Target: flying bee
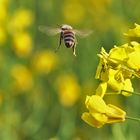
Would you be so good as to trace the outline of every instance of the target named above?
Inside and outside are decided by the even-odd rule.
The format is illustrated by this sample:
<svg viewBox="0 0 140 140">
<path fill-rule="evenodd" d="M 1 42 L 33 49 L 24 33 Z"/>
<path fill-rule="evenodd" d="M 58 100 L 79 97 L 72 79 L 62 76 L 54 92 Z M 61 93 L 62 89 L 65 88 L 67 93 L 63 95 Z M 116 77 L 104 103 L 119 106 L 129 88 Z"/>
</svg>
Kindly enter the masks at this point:
<svg viewBox="0 0 140 140">
<path fill-rule="evenodd" d="M 55 52 L 58 51 L 59 47 L 60 48 L 62 42 L 62 40 L 67 48 L 72 48 L 73 52 L 73 55 L 77 56 L 76 55 L 76 50 L 77 40 L 75 35 L 82 36 L 80 37 L 85 37 L 91 34 L 93 32 L 90 30 L 77 30 L 72 28 L 72 26 L 65 24 L 61 25 L 61 26 L 57 28 L 53 28 L 45 26 L 39 26 L 39 30 L 42 32 L 46 33 L 48 35 L 53 35 L 60 34 L 59 44 L 55 51 Z"/>
</svg>

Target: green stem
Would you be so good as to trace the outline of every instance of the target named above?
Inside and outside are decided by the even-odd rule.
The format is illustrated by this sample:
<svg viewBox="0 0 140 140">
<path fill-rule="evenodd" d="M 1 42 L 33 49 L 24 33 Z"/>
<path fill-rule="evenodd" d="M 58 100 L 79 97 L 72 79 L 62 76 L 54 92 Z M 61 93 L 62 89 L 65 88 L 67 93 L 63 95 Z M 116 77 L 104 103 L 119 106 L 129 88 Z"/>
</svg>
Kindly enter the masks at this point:
<svg viewBox="0 0 140 140">
<path fill-rule="evenodd" d="M 140 122 L 140 118 L 136 118 L 128 116 L 124 117 L 127 119 L 138 121 Z"/>
<path fill-rule="evenodd" d="M 125 90 L 121 90 L 121 92 L 126 92 L 136 95 L 140 96 L 140 93 L 136 92 L 133 92 Z"/>
<path fill-rule="evenodd" d="M 120 93 L 109 92 L 107 93 L 104 94 L 106 95 L 118 95 Z"/>
</svg>

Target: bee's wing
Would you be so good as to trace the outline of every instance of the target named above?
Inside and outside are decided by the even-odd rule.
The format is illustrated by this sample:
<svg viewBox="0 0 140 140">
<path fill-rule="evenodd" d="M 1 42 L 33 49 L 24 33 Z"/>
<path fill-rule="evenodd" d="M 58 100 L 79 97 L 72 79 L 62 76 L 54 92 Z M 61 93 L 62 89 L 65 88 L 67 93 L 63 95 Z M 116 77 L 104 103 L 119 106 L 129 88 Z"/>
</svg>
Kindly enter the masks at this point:
<svg viewBox="0 0 140 140">
<path fill-rule="evenodd" d="M 52 36 L 57 34 L 61 32 L 61 29 L 59 28 L 54 28 L 41 25 L 40 25 L 38 29 L 42 32 L 47 34 L 48 35 L 52 35 Z"/>
<path fill-rule="evenodd" d="M 91 30 L 78 30 L 74 29 L 75 34 L 76 34 L 80 37 L 86 37 L 92 34 L 94 32 Z"/>
</svg>

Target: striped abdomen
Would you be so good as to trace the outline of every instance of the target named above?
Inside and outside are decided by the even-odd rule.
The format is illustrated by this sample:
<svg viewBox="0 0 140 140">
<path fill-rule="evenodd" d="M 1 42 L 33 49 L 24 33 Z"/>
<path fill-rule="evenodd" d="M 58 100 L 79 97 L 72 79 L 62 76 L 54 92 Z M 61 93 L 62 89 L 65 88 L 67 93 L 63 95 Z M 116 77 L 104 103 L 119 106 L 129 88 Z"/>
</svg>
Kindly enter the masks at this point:
<svg viewBox="0 0 140 140">
<path fill-rule="evenodd" d="M 75 44 L 75 34 L 71 31 L 64 31 L 63 36 L 64 42 L 66 47 L 69 48 L 73 47 Z"/>
</svg>

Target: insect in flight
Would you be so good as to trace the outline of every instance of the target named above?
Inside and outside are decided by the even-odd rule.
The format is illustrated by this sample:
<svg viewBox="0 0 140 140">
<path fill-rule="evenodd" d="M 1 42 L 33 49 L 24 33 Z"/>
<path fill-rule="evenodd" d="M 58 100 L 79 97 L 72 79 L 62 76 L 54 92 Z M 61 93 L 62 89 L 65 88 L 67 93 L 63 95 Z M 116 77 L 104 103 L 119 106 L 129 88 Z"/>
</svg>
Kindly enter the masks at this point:
<svg viewBox="0 0 140 140">
<path fill-rule="evenodd" d="M 48 35 L 53 35 L 60 34 L 60 37 L 59 44 L 55 51 L 59 51 L 58 50 L 60 47 L 63 40 L 65 45 L 68 48 L 72 48 L 73 52 L 73 55 L 77 56 L 76 55 L 76 50 L 77 40 L 75 35 L 81 36 L 82 37 L 86 37 L 92 33 L 92 31 L 90 30 L 81 30 L 73 29 L 72 26 L 65 24 L 61 25 L 61 26 L 57 28 L 53 28 L 45 26 L 39 26 L 39 30 L 42 32 L 46 33 Z"/>
</svg>

